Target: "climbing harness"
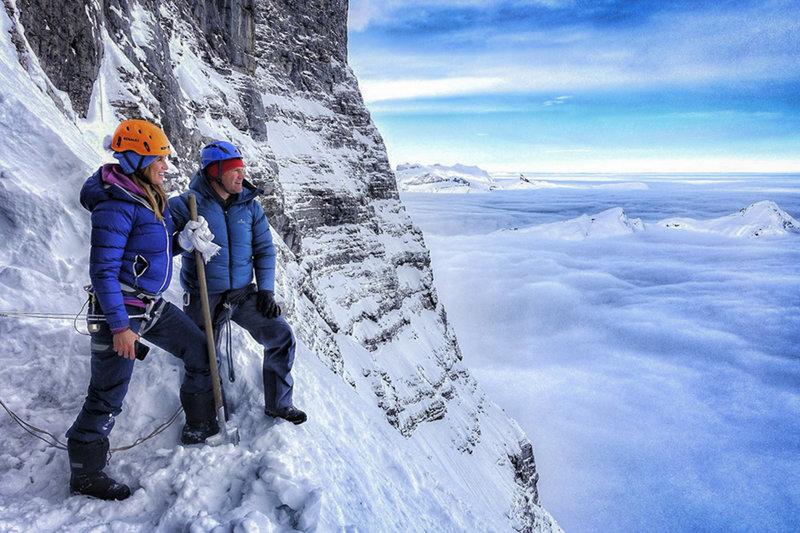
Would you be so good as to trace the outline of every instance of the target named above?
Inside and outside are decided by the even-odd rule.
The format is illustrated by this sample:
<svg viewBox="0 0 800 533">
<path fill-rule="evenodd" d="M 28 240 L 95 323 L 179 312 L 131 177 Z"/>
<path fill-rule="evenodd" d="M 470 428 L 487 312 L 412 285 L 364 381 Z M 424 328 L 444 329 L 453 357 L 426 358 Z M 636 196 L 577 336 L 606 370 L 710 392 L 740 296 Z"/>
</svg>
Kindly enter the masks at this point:
<svg viewBox="0 0 800 533">
<path fill-rule="evenodd" d="M 100 312 L 92 286 L 88 285 L 83 288 L 89 294 L 87 299 L 76 314 L 66 313 L 55 313 L 12 310 L 0 310 L 0 318 L 31 318 L 61 320 L 73 319 L 73 327 L 81 336 L 90 334 L 79 330 L 77 324 L 78 320 L 88 306 L 87 312 L 85 316 L 87 321 L 87 328 L 90 333 L 98 331 L 101 323 L 106 321 L 105 315 Z M 141 300 L 145 305 L 144 311 L 139 314 L 129 315 L 129 318 L 142 318 L 143 322 L 140 336 L 153 327 L 163 311 L 163 299 L 157 295 L 153 296 L 123 287 L 123 295 Z"/>
<path fill-rule="evenodd" d="M 142 318 L 142 324 L 138 333 L 141 337 L 154 326 L 160 317 L 163 310 L 164 301 L 160 294 L 154 294 L 138 290 L 125 284 L 121 283 L 122 295 L 128 298 L 133 298 L 142 302 L 145 306 L 143 312 L 139 314 L 127 315 L 131 318 Z M 89 295 L 89 311 L 92 316 L 101 316 L 97 298 L 91 285 L 83 287 Z"/>
</svg>

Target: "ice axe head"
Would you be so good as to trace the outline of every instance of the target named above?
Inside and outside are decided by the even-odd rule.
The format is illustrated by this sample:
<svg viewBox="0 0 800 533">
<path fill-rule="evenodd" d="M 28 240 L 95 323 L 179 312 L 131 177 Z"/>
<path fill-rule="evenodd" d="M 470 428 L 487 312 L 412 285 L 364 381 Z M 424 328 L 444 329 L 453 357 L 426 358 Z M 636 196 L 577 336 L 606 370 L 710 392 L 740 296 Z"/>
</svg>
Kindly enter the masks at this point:
<svg viewBox="0 0 800 533">
<path fill-rule="evenodd" d="M 205 439 L 205 444 L 213 446 L 217 446 L 230 443 L 236 445 L 238 445 L 240 441 L 238 427 L 224 423 L 220 427 L 219 432 Z"/>
</svg>

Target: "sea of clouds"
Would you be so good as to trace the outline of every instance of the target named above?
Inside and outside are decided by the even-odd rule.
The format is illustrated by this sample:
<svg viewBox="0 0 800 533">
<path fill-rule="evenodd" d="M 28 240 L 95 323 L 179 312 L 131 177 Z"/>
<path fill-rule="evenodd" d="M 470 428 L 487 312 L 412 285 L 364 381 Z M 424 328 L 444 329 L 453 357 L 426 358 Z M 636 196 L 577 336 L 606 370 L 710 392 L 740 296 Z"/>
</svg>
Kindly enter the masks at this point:
<svg viewBox="0 0 800 533">
<path fill-rule="evenodd" d="M 520 187 L 516 172 L 496 181 L 502 190 L 464 195 L 403 192 L 402 197 L 431 250 L 437 289 L 459 338 L 465 360 L 494 400 L 521 423 L 535 447 L 542 501 L 566 531 L 796 531 L 800 526 L 800 387 L 800 234 L 795 221 L 800 217 L 800 187 L 795 176 L 539 176 L 535 188 Z M 758 236 L 742 229 L 753 223 L 769 229 Z M 775 206 L 789 219 L 771 219 Z M 603 231 L 580 233 L 593 222 Z"/>
</svg>

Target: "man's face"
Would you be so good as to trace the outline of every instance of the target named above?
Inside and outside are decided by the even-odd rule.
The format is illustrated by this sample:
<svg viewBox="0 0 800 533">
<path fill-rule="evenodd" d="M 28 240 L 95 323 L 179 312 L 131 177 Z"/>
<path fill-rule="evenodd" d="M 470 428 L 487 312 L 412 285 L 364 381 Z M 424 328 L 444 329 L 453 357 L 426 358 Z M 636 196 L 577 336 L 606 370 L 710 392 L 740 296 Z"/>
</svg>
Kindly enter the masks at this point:
<svg viewBox="0 0 800 533">
<path fill-rule="evenodd" d="M 245 176 L 244 168 L 238 167 L 227 171 L 222 174 L 221 179 L 225 189 L 230 194 L 237 194 L 242 192 L 243 188 L 243 181 Z"/>
</svg>

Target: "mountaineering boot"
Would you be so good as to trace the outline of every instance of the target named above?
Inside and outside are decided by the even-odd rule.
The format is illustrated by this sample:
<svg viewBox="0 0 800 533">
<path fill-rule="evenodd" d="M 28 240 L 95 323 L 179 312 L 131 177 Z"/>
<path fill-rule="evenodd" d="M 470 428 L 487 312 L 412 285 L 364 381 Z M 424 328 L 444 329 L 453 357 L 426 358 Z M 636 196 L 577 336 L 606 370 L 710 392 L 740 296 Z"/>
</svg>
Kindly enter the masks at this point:
<svg viewBox="0 0 800 533">
<path fill-rule="evenodd" d="M 191 394 L 180 391 L 180 400 L 184 410 L 186 418 L 186 423 L 182 431 L 181 438 L 182 444 L 186 445 L 199 444 L 205 442 L 206 438 L 219 433 L 219 426 L 217 422 L 216 417 L 213 392 Z"/>
<path fill-rule="evenodd" d="M 71 495 L 80 494 L 105 500 L 124 500 L 131 495 L 130 488 L 126 485 L 117 482 L 105 474 L 102 470 L 106 464 L 109 447 L 109 442 L 107 437 L 97 441 L 85 442 L 69 439 L 67 445 L 71 471 L 70 484 Z"/>
<path fill-rule="evenodd" d="M 287 407 L 276 409 L 272 409 L 265 407 L 265 414 L 271 417 L 284 419 L 296 425 L 304 423 L 307 419 L 306 413 L 292 405 Z"/>
</svg>

